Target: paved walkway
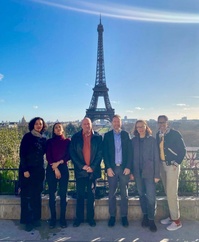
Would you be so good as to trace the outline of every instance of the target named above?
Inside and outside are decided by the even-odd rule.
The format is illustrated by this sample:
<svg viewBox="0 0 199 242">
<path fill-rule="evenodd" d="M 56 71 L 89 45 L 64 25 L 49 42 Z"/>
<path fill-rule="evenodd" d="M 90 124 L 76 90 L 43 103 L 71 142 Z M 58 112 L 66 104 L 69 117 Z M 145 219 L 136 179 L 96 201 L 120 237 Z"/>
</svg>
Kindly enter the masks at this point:
<svg viewBox="0 0 199 242">
<path fill-rule="evenodd" d="M 58 227 L 52 230 L 49 229 L 46 221 L 42 221 L 42 226 L 38 229 L 36 229 L 30 232 L 23 231 L 23 226 L 16 220 L 0 220 L 0 241 L 14 241 L 19 242 L 32 241 L 30 242 L 39 241 L 47 241 L 60 242 L 65 241 L 72 242 L 70 241 L 82 242 L 86 241 L 95 242 L 102 241 L 106 242 L 110 241 L 119 242 L 129 241 L 134 242 L 166 242 L 170 241 L 175 242 L 199 242 L 199 221 L 183 221 L 183 227 L 176 231 L 170 232 L 165 229 L 165 226 L 157 222 L 158 231 L 155 233 L 150 232 L 148 228 L 142 228 L 139 221 L 132 221 L 127 229 L 122 227 L 118 221 L 114 228 L 109 228 L 107 225 L 107 221 L 98 221 L 96 227 L 90 227 L 87 223 L 82 224 L 77 228 L 72 227 L 72 221 L 68 221 L 68 227 L 64 229 Z"/>
</svg>

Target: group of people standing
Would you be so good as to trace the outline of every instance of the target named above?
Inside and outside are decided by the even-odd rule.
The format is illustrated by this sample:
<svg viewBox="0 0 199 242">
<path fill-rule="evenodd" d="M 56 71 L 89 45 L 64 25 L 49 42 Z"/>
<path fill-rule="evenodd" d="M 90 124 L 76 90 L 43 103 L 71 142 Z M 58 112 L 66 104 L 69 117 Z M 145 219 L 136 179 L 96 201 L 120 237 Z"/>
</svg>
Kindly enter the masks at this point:
<svg viewBox="0 0 199 242">
<path fill-rule="evenodd" d="M 60 209 L 60 225 L 62 228 L 67 227 L 66 216 L 66 198 L 69 175 L 67 163 L 69 159 L 73 162 L 76 181 L 77 202 L 76 203 L 76 217 L 72 226 L 77 227 L 85 221 L 84 215 L 86 214 L 86 221 L 92 227 L 96 226 L 94 213 L 95 191 L 97 179 L 101 177 L 101 162 L 103 158 L 108 179 L 109 199 L 109 211 L 110 217 L 108 221 L 108 226 L 113 227 L 116 222 L 116 194 L 118 187 L 121 196 L 120 207 L 121 224 L 125 227 L 129 226 L 128 217 L 128 184 L 130 179 L 135 181 L 139 196 L 140 204 L 143 215 L 141 223 L 141 227 L 149 227 L 150 231 L 156 232 L 157 228 L 154 220 L 156 211 L 156 184 L 161 178 L 167 196 L 169 211 L 170 213 L 168 218 L 161 220 L 161 224 L 168 224 L 167 229 L 171 231 L 181 228 L 180 215 L 178 197 L 178 183 L 180 171 L 180 165 L 185 155 L 186 151 L 184 142 L 180 133 L 173 129 L 169 128 L 167 116 L 163 115 L 158 117 L 158 121 L 159 129 L 155 139 L 146 121 L 142 120 L 137 120 L 133 132 L 134 136 L 131 140 L 127 131 L 122 130 L 122 123 L 120 115 L 114 115 L 112 122 L 113 129 L 104 134 L 104 138 L 93 130 L 91 120 L 85 116 L 82 122 L 82 129 L 72 136 L 71 140 L 64 137 L 64 130 L 61 123 L 55 123 L 53 127 L 52 138 L 46 140 L 42 135 L 45 129 L 46 125 L 43 119 L 39 117 L 32 119 L 29 124 L 29 133 L 25 134 L 21 142 L 20 151 L 20 162 L 19 173 L 21 193 L 21 223 L 25 223 L 27 232 L 40 225 L 41 213 L 41 193 L 43 189 L 43 181 L 45 176 L 44 165 L 44 156 L 45 152 L 48 163 L 46 171 L 46 178 L 49 190 L 49 206 L 51 214 L 50 224 L 50 228 L 55 228 L 57 219 L 56 210 L 56 199 L 55 194 L 57 190 L 57 183 L 59 183 Z M 86 213 L 84 212 L 84 202 L 87 198 Z"/>
</svg>

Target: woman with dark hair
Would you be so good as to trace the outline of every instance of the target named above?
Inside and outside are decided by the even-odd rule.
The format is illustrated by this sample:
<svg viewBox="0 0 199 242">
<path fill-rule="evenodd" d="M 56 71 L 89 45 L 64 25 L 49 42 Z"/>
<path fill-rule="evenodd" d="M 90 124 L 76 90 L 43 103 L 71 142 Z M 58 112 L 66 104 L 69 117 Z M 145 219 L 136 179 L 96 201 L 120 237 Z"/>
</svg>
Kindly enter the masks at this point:
<svg viewBox="0 0 199 242">
<path fill-rule="evenodd" d="M 56 225 L 56 198 L 55 194 L 57 190 L 57 183 L 59 183 L 60 208 L 60 226 L 63 228 L 67 227 L 67 223 L 65 218 L 67 202 L 66 201 L 66 196 L 68 184 L 69 177 L 69 173 L 68 169 L 67 162 L 70 159 L 69 152 L 70 139 L 66 138 L 65 139 L 63 125 L 60 123 L 55 123 L 53 127 L 52 134 L 52 138 L 47 141 L 47 149 L 46 156 L 48 163 L 46 172 L 46 176 L 48 184 L 49 192 L 49 205 L 51 214 L 50 227 L 52 230 Z"/>
<path fill-rule="evenodd" d="M 134 136 L 132 140 L 133 156 L 133 162 L 132 173 L 135 180 L 140 199 L 140 203 L 143 215 L 142 224 L 141 222 L 142 227 L 149 227 L 150 231 L 154 232 L 158 231 L 154 221 L 154 218 L 156 210 L 156 183 L 160 180 L 159 159 L 159 155 L 158 150 L 157 143 L 154 137 L 152 137 L 152 132 L 148 125 L 146 121 L 142 120 L 138 120 L 135 124 L 134 131 Z"/>
<path fill-rule="evenodd" d="M 31 231 L 35 227 L 40 226 L 41 212 L 41 193 L 43 189 L 43 183 L 45 175 L 44 164 L 44 156 L 46 144 L 46 138 L 42 136 L 43 132 L 45 131 L 46 125 L 43 119 L 39 117 L 34 117 L 29 123 L 29 132 L 24 135 L 21 142 L 20 149 L 20 159 L 19 174 L 19 178 L 21 193 L 21 217 L 20 222 L 26 225 L 26 230 Z"/>
</svg>

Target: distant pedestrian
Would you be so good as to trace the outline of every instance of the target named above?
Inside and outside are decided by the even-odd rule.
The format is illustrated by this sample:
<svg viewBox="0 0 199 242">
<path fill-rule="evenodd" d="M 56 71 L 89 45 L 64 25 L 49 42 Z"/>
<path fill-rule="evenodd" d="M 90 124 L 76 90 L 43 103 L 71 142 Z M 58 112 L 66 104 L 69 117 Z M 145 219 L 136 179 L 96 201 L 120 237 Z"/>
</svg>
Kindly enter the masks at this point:
<svg viewBox="0 0 199 242">
<path fill-rule="evenodd" d="M 133 158 L 133 166 L 132 173 L 135 179 L 140 201 L 140 203 L 143 215 L 142 224 L 141 222 L 142 227 L 148 227 L 152 232 L 156 232 L 157 228 L 154 221 L 156 210 L 156 184 L 160 179 L 160 163 L 157 143 L 154 137 L 152 137 L 152 132 L 148 125 L 146 121 L 142 120 L 136 121 L 133 134 L 135 135 L 132 140 Z"/>
<path fill-rule="evenodd" d="M 91 227 L 97 226 L 94 218 L 94 203 L 95 199 L 96 179 L 101 177 L 101 168 L 100 166 L 102 158 L 102 136 L 100 135 L 92 129 L 92 124 L 90 119 L 86 117 L 82 122 L 82 130 L 73 135 L 71 140 L 70 151 L 71 159 L 74 165 L 74 169 L 75 173 L 76 181 L 77 201 L 76 206 L 76 218 L 73 224 L 74 227 L 78 227 L 84 220 L 84 199 L 87 198 L 87 221 Z M 87 197 L 85 196 L 87 191 Z"/>
<path fill-rule="evenodd" d="M 58 122 L 53 125 L 52 135 L 51 139 L 47 140 L 47 145 L 46 156 L 48 164 L 46 171 L 46 177 L 48 185 L 49 191 L 49 204 L 51 215 L 50 224 L 49 226 L 52 230 L 56 225 L 56 198 L 55 193 L 58 191 L 60 198 L 60 226 L 63 228 L 67 227 L 66 216 L 66 208 L 67 204 L 66 199 L 66 195 L 68 186 L 69 174 L 67 163 L 70 158 L 69 151 L 70 139 L 66 138 L 65 139 L 63 125 Z M 56 188 L 59 183 L 59 189 Z"/>
<path fill-rule="evenodd" d="M 125 131 L 121 129 L 122 125 L 121 117 L 118 115 L 114 115 L 112 122 L 113 130 L 109 131 L 110 132 L 105 133 L 104 137 L 103 146 L 103 155 L 105 166 L 107 172 L 109 187 L 109 211 L 110 217 L 108 222 L 108 226 L 112 228 L 115 224 L 116 218 L 116 193 L 119 183 L 120 194 L 121 198 L 120 207 L 121 219 L 121 223 L 124 227 L 128 227 L 129 223 L 128 222 L 128 185 L 131 166 L 131 151 L 129 134 Z"/>
<path fill-rule="evenodd" d="M 26 225 L 26 230 L 31 231 L 35 227 L 40 226 L 41 212 L 41 194 L 43 190 L 43 183 L 45 174 L 44 165 L 44 155 L 46 147 L 46 138 L 42 136 L 42 134 L 46 127 L 46 125 L 43 119 L 39 117 L 34 117 L 29 123 L 29 132 L 25 134 L 21 142 L 20 149 L 20 159 L 19 174 L 21 194 L 21 215 L 20 222 Z"/>
<path fill-rule="evenodd" d="M 156 137 L 159 148 L 160 153 L 161 165 L 160 164 L 161 177 L 167 198 L 169 210 L 170 214 L 168 218 L 161 220 L 162 224 L 168 225 L 167 230 L 172 231 L 176 230 L 182 227 L 182 224 L 180 220 L 180 214 L 178 196 L 178 186 L 180 171 L 180 165 L 184 158 L 186 153 L 185 145 L 182 137 L 180 133 L 173 129 L 168 127 L 168 117 L 164 115 L 160 115 L 158 118 L 159 131 L 157 133 Z"/>
</svg>

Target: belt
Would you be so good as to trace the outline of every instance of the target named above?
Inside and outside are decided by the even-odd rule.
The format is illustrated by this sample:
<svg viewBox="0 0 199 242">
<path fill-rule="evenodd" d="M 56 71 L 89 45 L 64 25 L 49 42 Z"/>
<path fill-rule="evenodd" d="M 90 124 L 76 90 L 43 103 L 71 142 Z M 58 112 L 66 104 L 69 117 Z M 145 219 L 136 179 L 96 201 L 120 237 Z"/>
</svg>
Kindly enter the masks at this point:
<svg viewBox="0 0 199 242">
<path fill-rule="evenodd" d="M 116 166 L 121 166 L 121 164 L 116 164 Z"/>
</svg>

